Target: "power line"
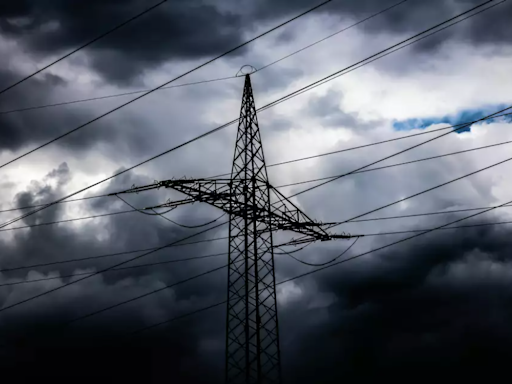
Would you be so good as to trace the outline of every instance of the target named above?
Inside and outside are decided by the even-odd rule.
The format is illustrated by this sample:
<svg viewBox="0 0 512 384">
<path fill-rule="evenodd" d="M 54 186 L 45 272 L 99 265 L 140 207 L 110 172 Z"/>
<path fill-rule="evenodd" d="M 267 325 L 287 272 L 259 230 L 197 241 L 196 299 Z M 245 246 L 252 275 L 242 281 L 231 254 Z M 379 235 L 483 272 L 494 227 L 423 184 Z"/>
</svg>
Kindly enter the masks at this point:
<svg viewBox="0 0 512 384">
<path fill-rule="evenodd" d="M 103 96 L 56 103 L 10 110 L 4 111 L 0 111 L 0 115 L 27 111 L 73 104 L 119 97 L 143 93 L 149 91 L 149 89 L 144 90 L 127 92 Z M 404 0 L 359 21 L 330 35 L 291 53 L 256 70 L 258 72 L 278 63 L 296 54 L 312 47 L 326 40 L 367 21 L 384 13 L 408 1 L 409 0 Z M 166 87 L 162 87 L 161 89 L 166 89 L 200 84 L 227 80 L 236 78 L 239 76 L 230 76 L 221 78 L 220 78 L 189 83 Z"/>
<path fill-rule="evenodd" d="M 138 96 L 103 114 L 45 143 L 40 145 L 37 147 L 1 165 L 0 164 L 0 169 L 36 151 L 91 124 L 101 119 L 144 97 L 193 72 L 237 50 L 287 24 L 305 15 L 330 2 L 334 0 L 326 0 L 320 4 L 282 23 L 235 47 L 219 55 L 172 79 L 155 88 L 152 89 L 139 96 Z"/>
<path fill-rule="evenodd" d="M 427 161 L 460 154 L 467 153 L 474 151 L 491 148 L 512 143 L 512 141 L 507 141 L 490 145 L 478 147 L 470 149 L 448 153 L 446 154 L 433 156 L 425 158 L 383 166 L 374 168 L 366 169 L 357 172 L 351 173 L 351 175 L 369 172 L 382 170 L 395 167 L 406 165 L 414 164 L 420 162 Z M 332 176 L 297 182 L 281 185 L 275 188 L 281 188 L 304 184 L 314 182 L 326 180 L 335 179 L 341 175 Z"/>
<path fill-rule="evenodd" d="M 179 281 L 165 286 L 147 293 L 143 294 L 124 301 L 90 313 L 84 315 L 73 319 L 62 324 L 62 327 L 66 327 L 74 323 L 99 314 L 107 311 L 121 306 L 128 303 L 133 302 L 173 287 L 180 285 L 221 270 L 227 267 L 227 265 L 223 265 L 223 266 L 211 269 L 207 271 L 202 273 Z"/>
<path fill-rule="evenodd" d="M 73 281 L 67 283 L 58 287 L 48 290 L 44 292 L 1 308 L 0 309 L 0 313 L 41 297 L 82 281 L 98 275 L 113 269 L 130 262 L 141 258 L 158 251 L 177 244 L 181 242 L 197 236 L 217 228 L 228 223 L 229 222 L 224 222 L 215 226 L 196 233 L 172 242 L 168 244 L 147 252 L 143 254 L 113 265 L 107 268 L 97 271 L 92 274 Z"/>
<path fill-rule="evenodd" d="M 185 314 L 184 315 L 176 316 L 170 319 L 154 324 L 140 328 L 131 332 L 126 335 L 128 336 L 132 336 L 136 334 L 144 332 L 149 330 L 180 319 L 212 309 L 220 306 L 224 304 L 227 304 L 227 300 L 221 302 L 205 307 L 199 309 Z"/>
<path fill-rule="evenodd" d="M 43 207 L 47 206 L 50 203 L 45 203 L 47 204 L 39 204 L 28 206 L 24 206 L 18 207 L 2 210 L 0 210 L 0 213 L 12 212 L 13 211 Z M 95 199 L 105 197 L 113 197 L 109 194 L 102 194 L 104 195 L 99 195 L 80 198 L 66 200 L 58 203 L 60 204 L 72 202 L 82 201 L 91 199 Z"/>
<path fill-rule="evenodd" d="M 423 191 L 414 194 L 396 201 L 372 210 L 363 214 L 358 215 L 346 221 L 347 222 L 354 220 L 378 211 L 391 206 L 418 196 L 460 180 L 476 174 L 492 168 L 510 161 L 512 160 L 512 157 L 506 159 L 488 166 L 469 173 L 460 177 L 453 179 Z M 338 225 L 343 224 L 344 222 L 337 224 Z"/>
<path fill-rule="evenodd" d="M 459 124 L 427 131 L 399 137 L 382 141 L 372 143 L 359 146 L 351 147 L 335 151 L 289 160 L 267 165 L 267 168 L 279 166 L 291 163 L 298 162 L 321 157 L 328 156 L 349 151 L 360 149 L 409 138 L 422 135 L 434 133 L 440 131 L 478 122 L 479 120 L 461 123 Z M 81 201 L 106 197 L 113 197 L 112 195 L 108 194 L 99 195 L 66 200 L 59 202 L 58 204 Z M 24 206 L 1 210 L 0 213 L 10 212 L 19 210 L 36 208 L 48 205 L 48 204 L 40 204 L 28 206 Z M 507 113 L 490 117 L 482 120 L 488 120 L 511 115 L 512 113 Z M 231 175 L 229 173 L 206 177 L 209 178 L 216 178 Z M 318 179 L 310 181 L 320 181 Z M 304 183 L 309 181 L 301 182 Z"/>
<path fill-rule="evenodd" d="M 393 9 L 394 8 L 408 1 L 409 0 L 403 0 L 374 14 L 359 21 L 349 26 L 331 34 L 304 47 L 289 54 L 262 67 L 256 71 L 261 71 L 284 60 L 316 45 L 335 36 L 352 28 Z"/>
<path fill-rule="evenodd" d="M 59 220 L 50 222 L 46 222 L 18 227 L 4 228 L 0 229 L 0 232 L 10 231 L 40 227 L 59 224 L 63 223 L 67 223 L 86 220 L 107 217 L 130 213 L 141 212 L 141 210 L 135 209 L 127 210 L 88 216 L 69 219 Z M 162 214 L 157 213 L 152 216 L 159 216 L 175 225 L 183 228 L 190 229 L 200 228 L 208 225 L 214 223 L 220 219 L 226 215 L 224 214 L 214 219 L 204 223 L 197 225 L 190 226 L 179 223 L 166 217 L 162 216 Z"/>
<path fill-rule="evenodd" d="M 162 248 L 159 246 L 150 248 L 119 252 L 86 257 L 75 259 L 68 259 L 59 261 L 29 265 L 7 268 L 0 269 L 2 273 L 20 270 L 25 269 L 29 269 L 49 266 L 83 261 L 106 258 L 143 252 L 158 250 Z M 165 248 L 169 248 L 178 247 L 192 245 L 203 243 L 225 240 L 230 237 L 217 237 L 217 238 L 201 240 L 172 245 Z"/>
<path fill-rule="evenodd" d="M 379 221 L 386 220 L 398 219 L 407 218 L 427 216 L 436 215 L 447 214 L 467 212 L 473 211 L 484 210 L 492 207 L 481 207 L 479 208 L 471 208 L 454 210 L 450 210 L 434 212 L 423 213 L 415 214 L 403 215 L 383 217 L 366 219 L 350 220 L 352 221 L 345 223 L 347 224 L 361 222 Z M 506 208 L 511 206 L 506 205 L 498 208 Z"/>
<path fill-rule="evenodd" d="M 120 24 L 98 36 L 92 40 L 80 46 L 69 53 L 63 56 L 31 74 L 4 89 L 0 91 L 0 95 L 33 77 L 47 69 L 77 52 L 83 49 L 101 39 L 125 26 L 131 22 L 139 18 L 144 15 L 168 1 L 167 0 L 163 0 L 158 3 L 150 7 Z"/>
<path fill-rule="evenodd" d="M 135 211 L 142 214 L 147 215 L 154 216 L 158 216 L 171 223 L 177 226 L 188 229 L 194 229 L 204 227 L 211 224 L 215 223 L 226 215 L 226 213 L 224 213 L 218 217 L 202 224 L 196 225 L 187 225 L 181 224 L 163 215 L 175 209 L 177 207 L 172 207 L 165 212 L 156 212 L 155 208 L 150 210 L 154 213 L 148 213 L 141 209 L 136 208 L 120 196 L 116 194 L 115 196 Z"/>
<path fill-rule="evenodd" d="M 293 252 L 288 252 L 284 250 L 280 247 L 276 247 L 279 249 L 294 260 L 304 265 L 316 267 L 319 267 L 324 266 L 330 264 L 334 262 L 346 254 L 355 244 L 359 239 L 361 237 L 356 237 L 352 244 L 346 248 L 343 252 L 334 258 L 329 261 L 322 263 L 310 263 L 299 259 L 295 257 L 291 254 Z"/>
<path fill-rule="evenodd" d="M 149 267 L 160 265 L 164 265 L 174 263 L 190 261 L 199 260 L 216 257 L 225 256 L 229 254 L 225 252 L 226 253 L 220 253 L 194 257 L 179 259 L 137 265 L 111 269 L 108 272 L 140 268 Z M 54 280 L 79 276 L 88 275 L 92 275 L 94 272 L 80 272 L 66 275 L 28 280 L 0 284 L 0 287 L 4 286 L 8 286 L 24 284 L 34 283 L 43 281 Z"/>
<path fill-rule="evenodd" d="M 121 175 L 178 149 L 219 131 L 237 122 L 238 118 L 231 121 L 206 132 L 198 136 L 161 153 L 123 170 L 111 176 L 90 185 L 57 200 L 41 208 L 25 214 L 0 225 L 0 228 L 2 228 L 27 217 L 60 202 L 68 198 L 76 195 L 100 184 Z M 304 87 L 296 91 L 291 93 L 287 96 L 285 96 L 258 109 L 257 111 L 261 111 L 272 107 L 280 103 L 290 99 L 313 88 Z M 462 13 L 457 16 L 439 24 L 419 34 L 405 40 L 402 43 L 410 40 L 415 37 L 434 29 L 478 8 L 494 0 L 490 0 L 482 4 L 467 11 Z M 316 84 L 315 87 L 319 85 L 318 83 L 344 70 L 342 70 L 313 83 L 309 86 Z M 388 50 L 396 46 L 395 45 L 387 49 Z M 489 7 L 484 10 L 490 9 L 492 7 Z M 369 58 L 376 56 L 377 55 L 373 55 Z M 476 14 L 469 16 L 470 17 L 476 15 Z M 385 52 L 385 50 L 380 52 Z"/>
<path fill-rule="evenodd" d="M 138 211 L 132 210 L 124 210 L 126 211 L 121 211 L 102 214 L 88 216 L 76 218 L 47 222 L 17 227 L 5 228 L 0 229 L 0 232 L 18 230 L 38 227 L 58 224 L 62 223 L 66 223 L 85 220 L 99 218 L 112 216 L 129 213 L 133 213 Z"/>
<path fill-rule="evenodd" d="M 81 103 L 86 102 L 115 98 L 143 93 L 150 91 L 150 89 L 146 89 L 144 90 L 134 91 L 95 97 L 74 100 L 42 105 L 22 108 L 12 109 L 13 110 L 0 111 L 0 115 L 4 115 L 13 113 L 30 111 L 35 110 L 50 108 L 61 106 Z M 193 82 L 170 86 L 163 87 L 158 90 L 183 87 L 187 86 L 196 85 L 207 83 L 223 81 L 238 78 L 237 76 L 231 76 L 225 77 L 212 79 Z"/>
<path fill-rule="evenodd" d="M 512 221 L 503 221 L 505 222 L 487 223 L 483 223 L 458 226 L 441 228 L 440 230 L 446 230 L 459 229 L 479 227 L 512 224 Z M 383 236 L 403 234 L 423 232 L 426 231 L 430 231 L 430 229 L 418 229 L 416 230 L 393 231 L 389 232 L 375 233 L 366 234 L 363 236 L 368 237 Z"/>
</svg>

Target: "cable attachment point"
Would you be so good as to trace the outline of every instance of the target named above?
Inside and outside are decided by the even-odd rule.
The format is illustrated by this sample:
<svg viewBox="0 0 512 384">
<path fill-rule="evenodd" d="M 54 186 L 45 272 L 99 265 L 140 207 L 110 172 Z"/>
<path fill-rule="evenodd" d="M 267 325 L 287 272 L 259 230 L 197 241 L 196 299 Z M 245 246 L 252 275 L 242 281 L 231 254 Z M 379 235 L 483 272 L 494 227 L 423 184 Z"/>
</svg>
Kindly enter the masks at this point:
<svg viewBox="0 0 512 384">
<path fill-rule="evenodd" d="M 133 190 L 139 188 L 134 184 L 132 184 L 131 189 Z M 135 191 L 136 194 L 138 194 L 138 191 Z"/>
<path fill-rule="evenodd" d="M 236 77 L 241 77 L 247 75 L 253 74 L 253 73 L 257 72 L 257 69 L 254 67 L 250 65 L 245 65 L 243 66 L 242 66 L 238 72 L 237 71 Z"/>
</svg>

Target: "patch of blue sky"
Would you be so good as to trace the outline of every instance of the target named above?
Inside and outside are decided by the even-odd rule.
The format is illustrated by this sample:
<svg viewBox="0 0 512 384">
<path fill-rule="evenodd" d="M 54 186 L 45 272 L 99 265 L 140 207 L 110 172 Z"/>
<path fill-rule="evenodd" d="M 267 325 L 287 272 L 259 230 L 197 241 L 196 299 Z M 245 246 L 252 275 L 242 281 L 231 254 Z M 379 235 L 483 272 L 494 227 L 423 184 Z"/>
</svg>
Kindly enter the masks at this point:
<svg viewBox="0 0 512 384">
<path fill-rule="evenodd" d="M 464 110 L 456 114 L 436 117 L 415 118 L 399 121 L 395 121 L 393 124 L 394 129 L 400 131 L 416 129 L 424 129 L 434 124 L 440 124 L 455 125 L 478 120 L 507 107 L 509 105 L 495 105 L 491 106 L 487 106 L 479 109 Z M 488 124 L 499 119 L 509 122 L 512 122 L 512 115 L 508 115 L 497 119 L 490 119 L 478 124 Z M 470 131 L 470 127 L 457 131 L 460 133 Z"/>
</svg>

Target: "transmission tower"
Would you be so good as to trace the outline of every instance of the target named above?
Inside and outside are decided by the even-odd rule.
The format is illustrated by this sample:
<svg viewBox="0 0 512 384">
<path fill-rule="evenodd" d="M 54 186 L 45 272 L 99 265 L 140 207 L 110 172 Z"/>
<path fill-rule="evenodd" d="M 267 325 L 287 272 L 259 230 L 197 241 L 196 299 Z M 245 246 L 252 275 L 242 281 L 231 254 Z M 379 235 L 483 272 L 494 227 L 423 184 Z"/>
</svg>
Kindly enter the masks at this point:
<svg viewBox="0 0 512 384">
<path fill-rule="evenodd" d="M 187 195 L 185 199 L 173 201 L 144 209 L 173 208 L 198 201 L 208 203 L 230 214 L 229 229 L 229 249 L 226 338 L 226 357 L 225 361 L 226 383 L 281 383 L 279 332 L 275 281 L 273 231 L 286 230 L 296 232 L 302 236 L 285 244 L 294 245 L 336 239 L 348 239 L 349 235 L 341 234 L 337 235 L 326 233 L 322 224 L 312 220 L 269 183 L 250 76 L 246 74 L 231 176 L 229 179 L 177 179 L 163 181 L 117 193 L 135 193 L 163 187 L 173 189 Z"/>
</svg>

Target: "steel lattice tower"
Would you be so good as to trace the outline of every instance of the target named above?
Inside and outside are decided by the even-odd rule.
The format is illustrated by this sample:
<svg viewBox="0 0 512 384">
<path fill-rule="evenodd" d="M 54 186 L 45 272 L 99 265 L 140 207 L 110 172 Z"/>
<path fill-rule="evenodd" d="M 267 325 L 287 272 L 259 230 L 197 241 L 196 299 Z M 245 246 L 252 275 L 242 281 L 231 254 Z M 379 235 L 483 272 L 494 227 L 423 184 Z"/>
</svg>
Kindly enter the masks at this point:
<svg viewBox="0 0 512 384">
<path fill-rule="evenodd" d="M 273 232 L 278 230 L 291 231 L 302 236 L 279 246 L 305 244 L 317 241 L 327 241 L 335 239 L 349 239 L 351 235 L 327 233 L 328 225 L 314 221 L 269 183 L 253 94 L 249 75 L 245 75 L 245 83 L 231 175 L 231 179 L 216 179 L 212 178 L 192 179 L 185 178 L 162 181 L 111 194 L 135 193 L 162 188 L 171 188 L 185 195 L 185 199 L 173 201 L 144 209 L 173 208 L 196 202 L 207 203 L 229 214 L 229 248 L 226 338 L 226 384 L 246 383 L 281 383 L 281 373 L 277 305 L 275 285 Z"/>
<path fill-rule="evenodd" d="M 231 184 L 230 192 L 246 209 L 238 215 L 230 215 L 229 242 L 229 257 L 226 350 L 226 383 L 249 383 L 280 382 L 280 357 L 272 233 L 272 223 L 260 219 L 260 215 L 271 212 L 270 193 L 264 155 L 258 123 L 250 76 L 246 74 L 232 170 L 231 179 L 242 181 Z"/>
</svg>

